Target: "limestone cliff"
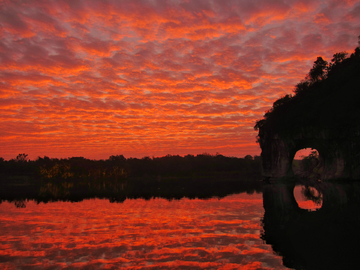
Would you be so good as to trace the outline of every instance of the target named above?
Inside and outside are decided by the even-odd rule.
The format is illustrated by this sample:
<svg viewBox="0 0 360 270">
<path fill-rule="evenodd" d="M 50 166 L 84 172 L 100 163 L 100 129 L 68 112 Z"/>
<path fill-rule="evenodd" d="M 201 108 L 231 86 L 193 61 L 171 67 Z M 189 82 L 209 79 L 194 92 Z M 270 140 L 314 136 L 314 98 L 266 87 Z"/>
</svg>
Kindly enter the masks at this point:
<svg viewBox="0 0 360 270">
<path fill-rule="evenodd" d="M 296 152 L 303 148 L 315 148 L 319 151 L 321 169 L 319 173 L 321 179 L 345 178 L 360 179 L 360 46 L 350 57 L 335 61 L 335 55 L 332 63 L 326 67 L 326 72 L 323 77 L 299 83 L 295 96 L 288 95 L 275 102 L 273 108 L 265 114 L 264 119 L 258 121 L 255 127 L 259 131 L 258 141 L 262 150 L 261 154 L 263 171 L 265 177 L 277 178 L 292 175 L 291 163 Z M 299 84 L 306 86 L 300 89 Z"/>
</svg>

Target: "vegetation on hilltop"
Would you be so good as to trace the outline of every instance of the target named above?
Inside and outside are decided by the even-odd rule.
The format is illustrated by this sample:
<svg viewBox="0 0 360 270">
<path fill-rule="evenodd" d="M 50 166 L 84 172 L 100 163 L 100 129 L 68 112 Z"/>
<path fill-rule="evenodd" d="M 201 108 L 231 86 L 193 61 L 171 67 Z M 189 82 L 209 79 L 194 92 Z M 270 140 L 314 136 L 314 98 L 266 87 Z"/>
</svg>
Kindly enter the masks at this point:
<svg viewBox="0 0 360 270">
<path fill-rule="evenodd" d="M 359 45 L 349 57 L 347 52 L 339 52 L 334 54 L 330 62 L 325 61 L 321 56 L 317 58 L 305 79 L 296 85 L 294 91 L 294 95 L 288 94 L 275 101 L 271 109 L 265 113 L 263 119 L 257 121 L 254 129 L 259 131 L 258 142 L 263 135 L 265 130 L 270 133 L 275 130 L 280 133 L 292 134 L 291 132 L 297 133 L 303 126 L 310 126 L 331 129 L 358 125 L 360 114 L 360 92 L 359 88 L 360 84 L 360 35 L 359 37 Z"/>
</svg>

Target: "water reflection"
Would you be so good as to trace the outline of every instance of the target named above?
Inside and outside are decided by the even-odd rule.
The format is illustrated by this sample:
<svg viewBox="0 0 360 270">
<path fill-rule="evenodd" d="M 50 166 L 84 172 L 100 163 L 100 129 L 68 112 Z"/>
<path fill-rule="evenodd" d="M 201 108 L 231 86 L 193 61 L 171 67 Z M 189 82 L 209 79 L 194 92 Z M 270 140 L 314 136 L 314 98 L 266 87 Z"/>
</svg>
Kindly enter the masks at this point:
<svg viewBox="0 0 360 270">
<path fill-rule="evenodd" d="M 0 268 L 58 269 L 77 268 L 96 269 L 100 268 L 121 269 L 263 269 L 286 269 L 282 264 L 281 257 L 273 253 L 272 248 L 260 239 L 264 210 L 262 206 L 262 194 L 255 193 L 251 195 L 243 193 L 219 199 L 215 198 L 206 200 L 196 199 L 167 200 L 159 198 L 147 200 L 141 199 L 127 199 L 121 203 L 112 203 L 104 199 L 92 199 L 79 202 L 58 202 L 37 204 L 33 201 L 28 201 L 25 208 L 17 208 L 13 203 L 3 202 L 0 206 Z"/>
<path fill-rule="evenodd" d="M 302 181 L 299 186 L 293 182 L 264 185 L 263 194 L 256 193 L 253 189 L 247 189 L 248 194 L 244 193 L 227 196 L 223 198 L 199 199 L 180 198 L 178 194 L 165 191 L 166 198 L 154 198 L 148 194 L 142 198 L 130 198 L 136 193 L 104 193 L 106 199 L 85 199 L 83 193 L 76 197 L 73 189 L 66 199 L 72 198 L 73 202 L 59 201 L 44 204 L 37 196 L 35 201 L 23 196 L 0 204 L 0 268 L 10 269 L 23 268 L 35 269 L 98 268 L 147 269 L 288 269 L 357 269 L 357 249 L 353 247 L 360 242 L 359 226 L 360 222 L 360 184 L 353 182 L 326 182 L 314 181 L 306 182 Z M 215 195 L 224 194 L 225 189 Z"/>
<path fill-rule="evenodd" d="M 312 186 L 299 184 L 295 186 L 294 191 L 294 196 L 299 208 L 308 210 L 309 211 L 316 211 L 318 210 L 322 207 L 323 197 L 322 193 L 314 187 Z"/>
<path fill-rule="evenodd" d="M 280 183 L 264 186 L 263 201 L 265 212 L 263 222 L 264 229 L 262 237 L 267 243 L 272 245 L 274 251 L 283 257 L 283 262 L 285 266 L 297 269 L 358 269 L 358 252 L 356 247 L 359 243 L 360 239 L 360 234 L 358 229 L 360 224 L 360 214 L 359 210 L 360 202 L 359 196 L 360 192 L 360 184 L 353 182 L 314 182 L 310 191 L 316 189 L 318 192 L 317 196 L 313 194 L 310 195 L 315 201 L 321 198 L 323 206 L 316 211 L 309 211 L 306 209 L 301 209 L 294 196 L 294 191 L 295 183 L 289 184 Z"/>
</svg>

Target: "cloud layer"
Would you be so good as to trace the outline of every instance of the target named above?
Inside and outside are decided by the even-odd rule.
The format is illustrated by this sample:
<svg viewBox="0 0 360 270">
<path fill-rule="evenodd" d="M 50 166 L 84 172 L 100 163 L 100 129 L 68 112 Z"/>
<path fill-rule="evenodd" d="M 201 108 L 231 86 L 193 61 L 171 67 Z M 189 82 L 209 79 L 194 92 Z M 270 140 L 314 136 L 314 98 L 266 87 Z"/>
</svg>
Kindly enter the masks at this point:
<svg viewBox="0 0 360 270">
<path fill-rule="evenodd" d="M 157 156 L 168 154 L 195 154 L 205 152 L 236 156 L 261 153 L 255 138 L 254 124 L 278 97 L 293 92 L 293 86 L 303 78 L 319 54 L 328 60 L 337 51 L 352 52 L 357 44 L 357 37 L 360 33 L 360 3 L 355 1 L 186 1 L 10 1 L 0 1 L 0 156 L 8 159 L 26 151 L 32 159 L 44 155 L 56 157 L 83 156 L 89 158 L 105 158 L 113 154 L 123 154 L 128 157 Z"/>
</svg>

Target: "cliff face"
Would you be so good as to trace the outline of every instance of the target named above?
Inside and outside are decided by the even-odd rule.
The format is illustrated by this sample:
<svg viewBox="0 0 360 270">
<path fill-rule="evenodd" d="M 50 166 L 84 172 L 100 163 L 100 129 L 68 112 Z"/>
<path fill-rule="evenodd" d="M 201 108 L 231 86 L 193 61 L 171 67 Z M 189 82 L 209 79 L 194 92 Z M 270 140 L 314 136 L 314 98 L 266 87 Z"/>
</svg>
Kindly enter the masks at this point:
<svg viewBox="0 0 360 270">
<path fill-rule="evenodd" d="M 266 134 L 260 143 L 262 149 L 263 175 L 271 178 L 275 178 L 294 175 L 291 167 L 293 158 L 298 150 L 305 148 L 314 148 L 318 150 L 320 158 L 319 171 L 319 178 L 323 180 L 338 178 L 343 178 L 360 179 L 360 160 L 359 156 L 360 150 L 360 134 L 359 130 L 354 131 L 348 130 L 337 135 L 332 132 L 325 131 L 320 127 L 308 127 L 305 131 L 294 136 L 288 136 L 276 134 Z"/>
<path fill-rule="evenodd" d="M 262 151 L 261 155 L 262 159 L 263 175 L 266 177 L 275 178 L 293 175 L 291 164 L 297 151 L 304 148 L 314 148 L 318 150 L 320 158 L 319 171 L 319 177 L 323 180 L 338 178 L 360 179 L 360 49 L 357 48 L 356 53 L 339 63 L 333 71 L 329 72 L 327 78 L 313 83 L 305 90 L 292 97 L 275 102 L 272 110 L 266 114 L 264 119 L 258 122 L 257 127 L 259 131 L 258 139 Z"/>
</svg>

